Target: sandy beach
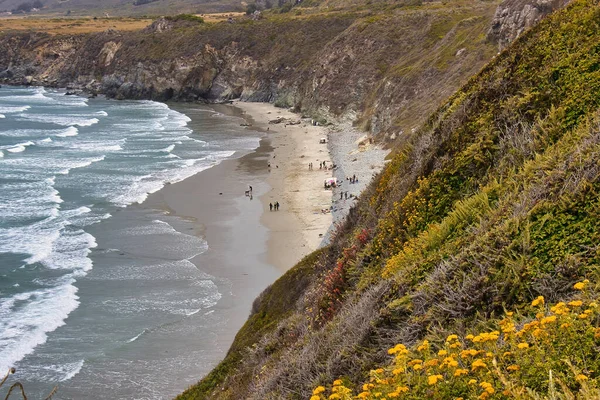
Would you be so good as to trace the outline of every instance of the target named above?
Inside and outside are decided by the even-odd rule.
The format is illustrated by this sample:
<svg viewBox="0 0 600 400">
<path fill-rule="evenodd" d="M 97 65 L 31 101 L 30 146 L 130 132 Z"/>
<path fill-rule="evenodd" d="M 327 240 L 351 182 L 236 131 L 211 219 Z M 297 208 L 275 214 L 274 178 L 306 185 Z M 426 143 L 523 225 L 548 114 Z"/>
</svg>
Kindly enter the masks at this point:
<svg viewBox="0 0 600 400">
<path fill-rule="evenodd" d="M 207 359 L 214 359 L 214 363 L 205 365 L 198 373 L 198 378 L 211 370 L 226 353 L 236 333 L 248 317 L 253 300 L 268 286 L 305 256 L 323 244 L 332 228 L 332 222 L 343 218 L 359 193 L 367 184 L 371 175 L 382 166 L 386 151 L 357 145 L 362 134 L 349 127 L 332 127 L 312 126 L 311 121 L 289 111 L 269 104 L 235 102 L 233 106 L 212 106 L 220 113 L 240 117 L 240 125 L 245 125 L 249 135 L 262 135 L 259 147 L 243 155 L 230 159 L 180 182 L 167 186 L 150 196 L 143 206 L 166 211 L 171 214 L 197 223 L 196 233 L 208 242 L 208 250 L 191 260 L 198 268 L 216 278 L 222 296 L 215 308 L 215 313 L 224 316 L 224 322 L 210 328 L 212 340 L 207 341 L 199 338 L 198 346 L 205 348 Z M 193 105 L 181 105 L 174 108 L 194 119 L 198 117 Z M 324 189 L 324 179 L 336 176 L 341 185 L 333 189 Z M 358 180 L 356 184 L 350 185 L 345 176 L 355 174 Z M 270 211 L 269 204 L 280 203 L 279 210 Z M 248 186 L 252 186 L 252 196 L 247 195 Z M 281 117 L 282 123 L 269 123 Z M 328 168 L 319 168 L 324 161 Z M 327 143 L 321 143 L 321 138 L 327 138 Z"/>
<path fill-rule="evenodd" d="M 321 138 L 326 138 L 328 133 L 325 127 L 311 125 L 310 120 L 302 119 L 298 115 L 267 103 L 251 103 L 235 102 L 234 106 L 244 111 L 253 128 L 266 132 L 273 148 L 267 180 L 270 190 L 260 197 L 265 211 L 260 221 L 269 229 L 268 250 L 268 261 L 282 271 L 286 271 L 302 258 L 319 247 L 332 221 L 330 210 L 332 202 L 332 189 L 324 189 L 324 179 L 333 177 L 333 169 L 320 169 L 322 161 L 328 167 L 332 165 L 327 145 L 319 142 Z M 279 211 L 270 211 L 269 205 L 279 201 L 280 207 Z M 284 119 L 279 123 L 269 123 L 278 119 Z M 309 170 L 309 162 L 314 166 Z"/>
</svg>

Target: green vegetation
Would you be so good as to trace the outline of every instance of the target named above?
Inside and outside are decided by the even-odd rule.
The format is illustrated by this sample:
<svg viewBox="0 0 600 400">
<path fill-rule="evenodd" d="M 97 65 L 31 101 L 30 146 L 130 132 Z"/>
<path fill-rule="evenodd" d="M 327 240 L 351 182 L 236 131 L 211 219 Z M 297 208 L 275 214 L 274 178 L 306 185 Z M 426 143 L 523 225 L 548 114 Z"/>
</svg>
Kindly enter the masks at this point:
<svg viewBox="0 0 600 400">
<path fill-rule="evenodd" d="M 198 16 L 190 14 L 179 14 L 177 15 L 164 17 L 168 20 L 176 22 L 181 21 L 191 22 L 198 23 L 204 23 L 204 19 Z"/>
<path fill-rule="evenodd" d="M 582 280 L 599 281 L 600 256 L 600 66 L 600 11 L 595 0 L 578 0 L 530 30 L 483 69 L 430 116 L 422 127 L 403 139 L 392 160 L 364 194 L 327 249 L 303 261 L 273 286 L 295 294 L 271 309 L 265 297 L 254 308 L 265 311 L 266 325 L 256 313 L 238 336 L 227 359 L 211 375 L 180 398 L 307 398 L 329 392 L 313 389 L 340 379 L 333 394 L 340 398 L 365 391 L 365 398 L 399 397 L 528 398 L 597 397 L 599 373 L 596 350 L 599 319 L 593 302 L 598 296 L 598 286 L 589 286 L 583 299 L 590 310 L 578 308 Z M 461 23 L 444 25 L 454 16 L 447 16 L 428 31 L 432 40 L 441 36 L 468 48 L 469 28 L 482 23 L 476 18 L 457 16 Z M 451 352 L 465 374 L 438 370 L 448 355 L 438 351 Z M 421 356 L 421 363 L 430 362 L 430 373 L 407 371 L 410 362 Z M 290 276 L 304 274 L 311 271 L 297 293 L 288 282 Z M 479 363 L 462 361 L 462 350 L 482 351 Z M 418 356 L 418 345 L 426 339 L 433 345 L 426 355 Z M 510 325 L 523 334 L 518 341 L 502 329 Z M 395 349 L 411 357 L 390 360 L 388 349 Z M 409 67 L 393 67 L 381 68 L 381 74 L 399 73 Z M 469 334 L 493 339 L 468 343 Z M 555 308 L 541 308 L 541 296 Z M 532 322 L 548 325 L 538 333 Z M 447 64 L 442 51 L 439 68 Z M 514 318 L 505 310 L 515 310 Z"/>
</svg>

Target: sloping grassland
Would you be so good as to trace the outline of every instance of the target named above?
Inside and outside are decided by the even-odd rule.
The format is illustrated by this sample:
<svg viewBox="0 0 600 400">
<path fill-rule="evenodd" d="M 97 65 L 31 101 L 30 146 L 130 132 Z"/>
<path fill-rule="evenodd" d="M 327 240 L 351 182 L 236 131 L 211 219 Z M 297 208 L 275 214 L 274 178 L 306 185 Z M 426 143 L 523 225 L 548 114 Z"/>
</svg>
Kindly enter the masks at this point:
<svg viewBox="0 0 600 400">
<path fill-rule="evenodd" d="M 508 309 L 520 313 L 520 323 L 537 320 L 530 303 L 541 296 L 549 303 L 571 300 L 577 292 L 573 284 L 588 278 L 590 296 L 598 294 L 600 251 L 600 10 L 595 0 L 578 0 L 531 29 L 469 81 L 425 121 L 423 125 L 404 141 L 395 156 L 363 195 L 329 247 L 312 254 L 266 290 L 255 303 L 252 316 L 240 332 L 225 361 L 197 385 L 182 394 L 179 398 L 309 399 L 314 388 L 339 378 L 356 394 L 373 379 L 372 368 L 389 365 L 393 359 L 387 351 L 398 343 L 409 347 L 425 339 L 442 344 L 451 332 L 463 338 L 469 333 L 491 330 Z M 589 398 L 599 383 L 600 365 L 596 350 L 585 351 L 566 347 L 544 355 L 518 379 L 522 399 L 549 396 L 568 398 L 568 391 Z M 490 358 L 489 381 L 499 389 L 487 398 L 503 398 L 502 380 L 495 375 Z M 405 398 L 437 397 L 433 384 L 418 394 L 404 393 Z M 451 395 L 471 398 L 476 393 L 457 385 Z M 579 365 L 579 376 L 567 365 Z M 551 380 L 550 368 L 561 384 Z M 598 326 L 597 315 L 591 325 Z"/>
</svg>

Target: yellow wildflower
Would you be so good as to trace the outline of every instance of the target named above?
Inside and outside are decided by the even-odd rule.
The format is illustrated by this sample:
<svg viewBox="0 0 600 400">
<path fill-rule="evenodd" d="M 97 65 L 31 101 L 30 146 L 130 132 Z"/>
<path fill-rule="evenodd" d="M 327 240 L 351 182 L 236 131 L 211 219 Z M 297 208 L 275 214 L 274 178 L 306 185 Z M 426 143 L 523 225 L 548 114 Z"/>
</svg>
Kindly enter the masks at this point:
<svg viewBox="0 0 600 400">
<path fill-rule="evenodd" d="M 336 399 L 341 399 L 341 396 L 339 394 L 335 393 L 331 395 L 327 398 L 331 400 Z"/>
<path fill-rule="evenodd" d="M 556 306 L 551 307 L 551 311 L 556 314 L 559 315 L 563 315 L 570 311 L 564 302 L 560 302 L 555 305 Z"/>
<path fill-rule="evenodd" d="M 577 374 L 575 378 L 578 382 L 582 382 L 588 380 L 588 377 L 586 375 L 582 374 Z"/>
<path fill-rule="evenodd" d="M 418 370 L 422 370 L 423 368 L 423 366 L 421 364 L 417 364 L 413 366 L 413 370 L 418 371 Z"/>
<path fill-rule="evenodd" d="M 560 325 L 560 328 L 563 329 L 567 328 L 571 326 L 572 325 L 568 323 L 564 323 Z"/>
<path fill-rule="evenodd" d="M 439 350 L 438 352 L 438 356 L 444 356 L 448 354 L 449 353 L 445 350 Z"/>
<path fill-rule="evenodd" d="M 568 305 L 572 307 L 578 307 L 582 306 L 583 302 L 579 300 L 575 300 L 568 303 Z"/>
<path fill-rule="evenodd" d="M 557 318 L 555 315 L 551 315 L 553 316 L 548 316 L 542 319 L 541 322 L 542 325 L 550 323 L 556 322 Z"/>
<path fill-rule="evenodd" d="M 421 351 L 425 351 L 429 349 L 429 341 L 425 339 L 421 345 L 417 347 L 417 350 L 421 352 Z"/>
<path fill-rule="evenodd" d="M 507 367 L 507 370 L 512 371 L 516 371 L 520 370 L 520 366 L 518 365 L 511 365 Z"/>
<path fill-rule="evenodd" d="M 472 334 L 469 334 L 464 338 L 468 340 L 473 340 L 474 336 Z"/>
<path fill-rule="evenodd" d="M 438 381 L 443 380 L 443 376 L 438 374 L 439 375 L 432 375 L 428 376 L 428 383 L 429 385 L 433 385 L 437 384 Z"/>
<path fill-rule="evenodd" d="M 584 313 L 580 314 L 578 316 L 579 319 L 584 319 L 588 318 L 589 315 Z"/>
<path fill-rule="evenodd" d="M 488 367 L 482 359 L 476 359 L 471 365 L 473 371 L 474 371 L 478 368 L 483 368 Z"/>
<path fill-rule="evenodd" d="M 472 379 L 468 381 L 468 384 L 471 385 L 475 384 L 478 382 L 474 379 Z"/>
<path fill-rule="evenodd" d="M 577 290 L 583 290 L 589 282 L 589 280 L 585 279 L 584 281 L 578 282 L 575 284 L 574 284 L 573 288 Z"/>
<path fill-rule="evenodd" d="M 468 370 L 464 369 L 461 369 L 459 368 L 454 371 L 454 375 L 455 377 L 459 377 L 459 376 L 468 374 Z"/>
<path fill-rule="evenodd" d="M 396 388 L 396 392 L 405 393 L 409 391 L 409 388 L 406 386 L 400 386 Z"/>
<path fill-rule="evenodd" d="M 430 367 L 438 365 L 439 361 L 440 360 L 433 358 L 435 359 L 431 359 L 425 362 L 424 365 L 426 367 Z"/>
<path fill-rule="evenodd" d="M 323 386 L 319 386 L 313 390 L 313 395 L 317 395 L 325 391 L 325 388 Z"/>
<path fill-rule="evenodd" d="M 358 397 L 356 398 L 365 399 L 371 394 L 368 392 L 362 392 L 356 396 Z"/>
<path fill-rule="evenodd" d="M 545 301 L 543 296 L 539 296 L 534 300 L 533 300 L 531 304 L 534 308 L 535 307 L 539 305 L 544 305 L 544 303 Z"/>
<path fill-rule="evenodd" d="M 338 379 L 339 380 L 335 380 L 333 383 L 333 386 L 338 386 L 342 384 L 342 380 Z M 378 370 L 375 371 L 378 372 Z"/>
<path fill-rule="evenodd" d="M 449 346 L 449 347 L 453 349 L 456 348 L 462 347 L 462 344 L 458 341 L 454 343 Z"/>
<path fill-rule="evenodd" d="M 310 397 L 310 400 L 320 400 L 321 398 L 321 397 L 317 395 L 314 395 Z"/>
<path fill-rule="evenodd" d="M 494 389 L 492 385 L 492 384 L 489 383 L 484 381 L 485 382 L 481 382 L 479 386 L 483 388 L 487 393 L 492 394 L 496 391 Z"/>
<path fill-rule="evenodd" d="M 458 339 L 458 336 L 456 334 L 452 334 L 447 337 L 446 342 L 451 342 Z"/>
<path fill-rule="evenodd" d="M 401 368 L 397 368 L 392 371 L 392 373 L 393 375 L 397 375 L 403 373 L 405 371 L 404 368 L 400 367 Z"/>
<path fill-rule="evenodd" d="M 524 342 L 522 343 L 520 343 L 516 346 L 520 349 L 524 349 L 529 348 L 529 344 Z"/>
<path fill-rule="evenodd" d="M 503 353 L 503 356 L 506 357 L 513 355 L 512 354 L 511 352 L 507 351 Z"/>
<path fill-rule="evenodd" d="M 468 350 L 464 350 L 460 353 L 462 358 L 466 358 L 469 356 L 474 356 L 478 354 L 478 351 L 473 349 L 466 349 Z"/>
</svg>

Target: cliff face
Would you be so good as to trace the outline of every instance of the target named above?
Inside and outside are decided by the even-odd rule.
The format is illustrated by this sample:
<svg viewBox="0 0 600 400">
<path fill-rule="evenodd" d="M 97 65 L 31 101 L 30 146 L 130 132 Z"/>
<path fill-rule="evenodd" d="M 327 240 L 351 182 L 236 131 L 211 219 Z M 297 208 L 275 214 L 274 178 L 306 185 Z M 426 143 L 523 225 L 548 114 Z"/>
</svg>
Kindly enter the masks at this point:
<svg viewBox="0 0 600 400">
<path fill-rule="evenodd" d="M 418 127 L 432 111 L 492 57 L 496 43 L 502 47 L 551 10 L 564 4 L 566 0 L 538 1 L 506 0 L 499 6 L 489 2 L 449 2 L 442 6 L 436 3 L 388 2 L 382 0 L 366 12 L 364 6 L 340 11 L 339 6 L 325 1 L 326 8 L 305 9 L 292 15 L 270 15 L 258 21 L 240 19 L 232 23 L 208 24 L 160 19 L 142 31 L 125 33 L 110 29 L 102 33 L 70 36 L 51 36 L 42 32 L 0 34 L 0 83 L 31 84 L 74 88 L 118 98 L 194 101 L 219 101 L 235 98 L 252 101 L 267 101 L 291 107 L 321 119 L 346 118 L 388 141 L 403 137 Z M 337 11 L 325 12 L 331 5 Z"/>
<path fill-rule="evenodd" d="M 112 30 L 101 33 L 76 36 L 50 36 L 43 33 L 4 33 L 0 39 L 0 82 L 80 88 L 118 98 L 194 101 L 219 101 L 239 97 L 243 100 L 274 102 L 279 105 L 293 107 L 323 120 L 338 117 L 349 118 L 383 138 L 398 137 L 414 128 L 471 75 L 478 71 L 493 54 L 493 46 L 484 39 L 496 6 L 492 3 L 476 2 L 465 6 L 460 4 L 407 6 L 399 2 L 380 11 L 313 12 L 299 15 L 272 15 L 257 21 L 239 20 L 234 23 L 202 24 L 179 23 L 161 20 L 142 32 L 124 33 Z"/>
<path fill-rule="evenodd" d="M 492 41 L 498 44 L 498 48 L 502 50 L 518 37 L 524 30 L 533 26 L 545 16 L 557 9 L 561 8 L 568 4 L 571 0 L 504 0 L 498 7 L 493 19 L 491 28 L 488 33 L 488 38 Z"/>
</svg>

